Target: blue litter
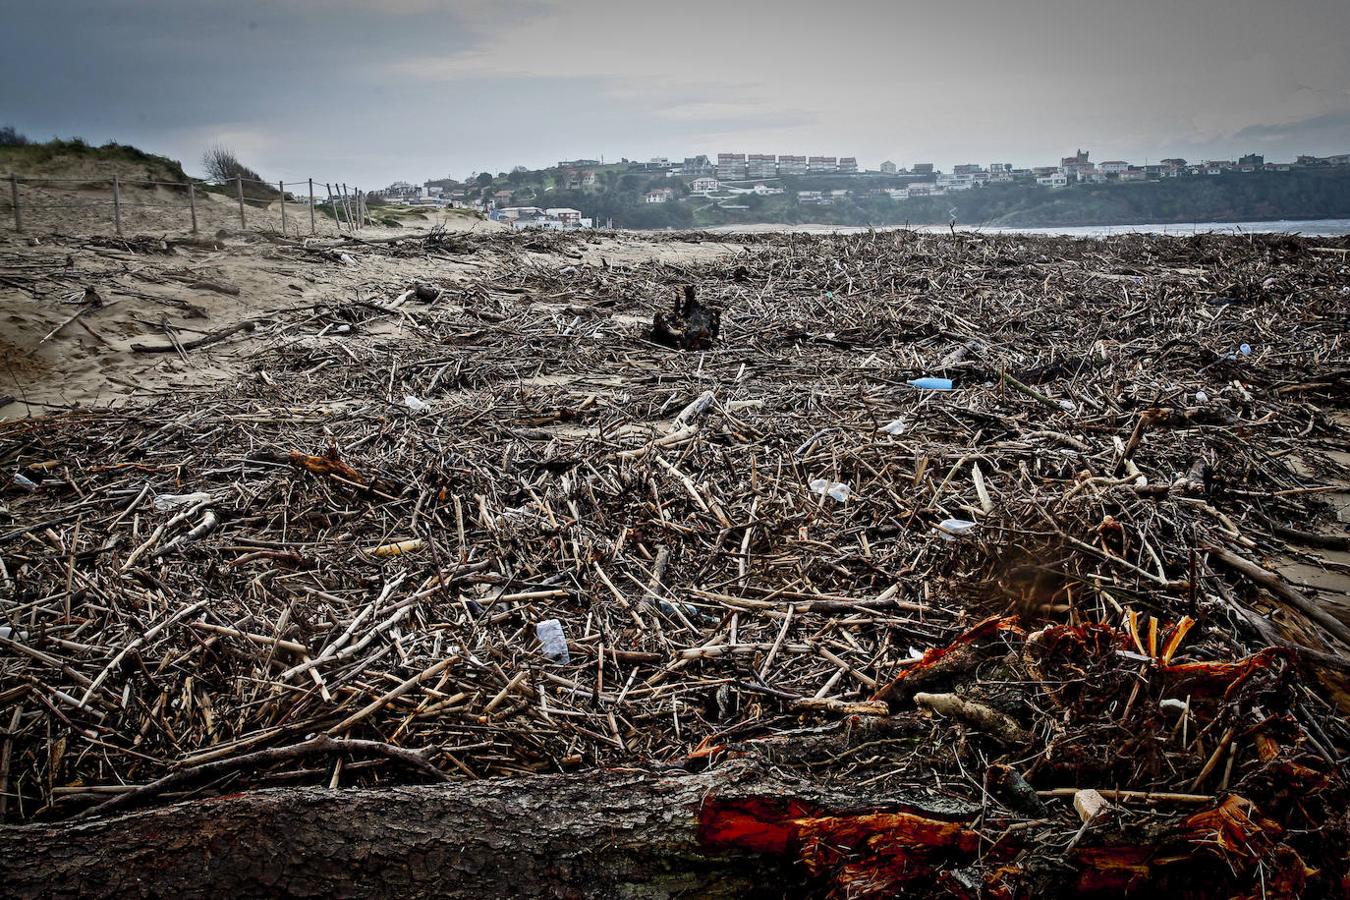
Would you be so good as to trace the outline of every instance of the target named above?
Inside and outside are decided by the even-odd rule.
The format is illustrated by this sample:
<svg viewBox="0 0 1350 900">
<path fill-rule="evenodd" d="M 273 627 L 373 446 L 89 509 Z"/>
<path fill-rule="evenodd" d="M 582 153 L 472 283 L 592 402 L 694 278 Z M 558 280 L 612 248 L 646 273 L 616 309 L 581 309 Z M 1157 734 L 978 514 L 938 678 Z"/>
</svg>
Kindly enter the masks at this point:
<svg viewBox="0 0 1350 900">
<path fill-rule="evenodd" d="M 924 377 L 909 381 L 910 385 L 919 389 L 943 391 L 948 391 L 953 389 L 953 381 L 949 379 L 933 377 Z"/>
</svg>

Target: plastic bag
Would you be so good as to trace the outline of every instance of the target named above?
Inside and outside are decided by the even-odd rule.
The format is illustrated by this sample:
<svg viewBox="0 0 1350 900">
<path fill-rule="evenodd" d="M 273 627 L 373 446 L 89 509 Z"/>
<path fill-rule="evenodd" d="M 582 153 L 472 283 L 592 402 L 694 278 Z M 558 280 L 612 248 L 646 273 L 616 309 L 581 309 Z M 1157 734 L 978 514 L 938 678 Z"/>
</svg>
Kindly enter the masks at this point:
<svg viewBox="0 0 1350 900">
<path fill-rule="evenodd" d="M 953 540 L 970 532 L 978 527 L 978 523 L 967 520 L 952 518 L 948 518 L 937 524 L 940 536 L 946 540 Z"/>
<path fill-rule="evenodd" d="M 903 434 L 908 429 L 908 423 L 903 419 L 896 419 L 881 427 L 880 431 L 895 436 Z"/>
<path fill-rule="evenodd" d="M 564 665 L 570 664 L 570 656 L 564 631 L 558 619 L 548 619 L 536 623 L 536 635 L 541 645 L 541 651 L 544 656 L 557 663 Z"/>
<path fill-rule="evenodd" d="M 820 494 L 829 496 L 839 502 L 846 502 L 851 497 L 851 489 L 847 484 L 829 481 L 828 479 L 818 478 L 809 482 L 808 487 L 813 491 Z"/>
</svg>

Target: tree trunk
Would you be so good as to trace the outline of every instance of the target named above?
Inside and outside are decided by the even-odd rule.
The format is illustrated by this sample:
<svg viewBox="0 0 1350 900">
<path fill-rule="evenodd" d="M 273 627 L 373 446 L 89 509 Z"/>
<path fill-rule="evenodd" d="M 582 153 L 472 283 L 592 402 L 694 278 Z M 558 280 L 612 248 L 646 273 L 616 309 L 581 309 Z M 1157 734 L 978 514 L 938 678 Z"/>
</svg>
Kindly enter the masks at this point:
<svg viewBox="0 0 1350 900">
<path fill-rule="evenodd" d="M 1336 841 L 1311 843 L 1318 866 L 1308 867 L 1276 821 L 1236 794 L 1150 825 L 1118 821 L 1112 812 L 1084 835 L 1051 817 L 1012 828 L 1008 818 L 982 819 L 979 808 L 933 798 L 922 803 L 825 791 L 812 783 L 771 776 L 751 760 L 735 760 L 697 775 L 599 772 L 368 790 L 270 789 L 203 800 L 88 822 L 0 827 L 0 894 L 6 897 L 418 897 L 835 897 L 1136 896 L 1232 897 L 1325 895 L 1341 876 L 1313 884 L 1309 876 L 1335 863 Z"/>
<path fill-rule="evenodd" d="M 100 821 L 0 827 L 0 878 L 5 896 L 346 896 L 621 896 L 626 897 L 779 895 L 802 882 L 779 859 L 747 851 L 707 849 L 699 838 L 699 813 L 706 795 L 781 795 L 788 787 L 749 767 L 733 765 L 702 774 L 662 776 L 614 772 L 366 790 L 272 789 L 188 802 Z"/>
</svg>

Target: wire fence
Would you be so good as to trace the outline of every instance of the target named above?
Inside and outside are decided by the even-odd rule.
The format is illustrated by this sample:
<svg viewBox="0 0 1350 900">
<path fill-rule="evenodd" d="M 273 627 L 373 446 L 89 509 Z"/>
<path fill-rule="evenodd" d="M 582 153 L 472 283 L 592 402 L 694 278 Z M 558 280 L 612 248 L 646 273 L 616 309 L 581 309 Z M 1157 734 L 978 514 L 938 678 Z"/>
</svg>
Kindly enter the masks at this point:
<svg viewBox="0 0 1350 900">
<path fill-rule="evenodd" d="M 295 234 L 356 233 L 370 224 L 366 191 L 344 184 L 312 180 L 271 182 L 241 177 L 220 181 L 201 179 L 174 181 L 123 178 L 119 176 L 62 177 L 28 176 L 10 173 L 7 192 L 0 204 L 0 217 L 10 222 L 14 231 L 21 234 L 31 230 L 96 232 L 111 227 L 119 237 L 128 227 L 197 233 L 205 228 L 236 227 Z"/>
</svg>

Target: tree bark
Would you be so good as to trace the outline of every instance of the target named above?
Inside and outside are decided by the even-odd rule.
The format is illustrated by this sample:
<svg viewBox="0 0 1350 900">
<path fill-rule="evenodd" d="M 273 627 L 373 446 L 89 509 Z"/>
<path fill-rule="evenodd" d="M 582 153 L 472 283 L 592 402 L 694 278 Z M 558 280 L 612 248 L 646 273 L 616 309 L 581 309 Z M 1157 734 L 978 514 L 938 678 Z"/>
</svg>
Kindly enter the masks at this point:
<svg viewBox="0 0 1350 900">
<path fill-rule="evenodd" d="M 803 876 L 772 856 L 741 850 L 719 851 L 705 847 L 699 840 L 699 813 L 705 796 L 782 796 L 790 787 L 748 766 L 734 764 L 701 774 L 660 776 L 612 772 L 366 790 L 272 789 L 189 802 L 104 820 L 69 824 L 0 827 L 0 882 L 7 897 L 239 896 L 450 897 L 517 896 L 583 897 L 778 896 L 803 884 Z"/>
<path fill-rule="evenodd" d="M 1335 825 L 1328 824 L 1329 841 L 1303 841 L 1315 864 L 1309 867 L 1278 824 L 1238 794 L 1146 826 L 1107 816 L 1072 850 L 1054 850 L 1080 840 L 1064 823 L 1030 821 L 1020 830 L 981 816 L 980 807 L 933 798 L 917 804 L 896 798 L 845 794 L 770 774 L 744 758 L 695 775 L 613 771 L 369 790 L 272 789 L 189 802 L 113 818 L 68 823 L 0 827 L 0 895 L 7 897 L 499 897 L 845 897 L 940 896 L 973 900 L 986 896 L 1322 896 L 1341 882 Z"/>
</svg>

